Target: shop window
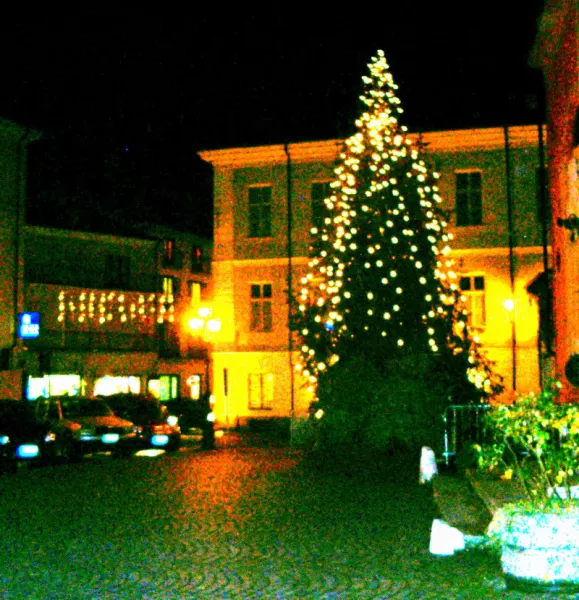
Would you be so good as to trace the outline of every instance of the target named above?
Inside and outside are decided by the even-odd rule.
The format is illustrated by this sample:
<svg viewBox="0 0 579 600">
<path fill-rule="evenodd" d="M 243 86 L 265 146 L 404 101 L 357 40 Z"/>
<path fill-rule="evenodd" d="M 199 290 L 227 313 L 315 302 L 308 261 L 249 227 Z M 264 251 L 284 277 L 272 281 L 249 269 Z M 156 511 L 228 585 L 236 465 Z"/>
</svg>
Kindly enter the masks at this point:
<svg viewBox="0 0 579 600">
<path fill-rule="evenodd" d="M 273 374 L 267 373 L 262 373 L 258 374 L 249 374 L 249 410 L 269 410 L 273 408 L 274 385 L 274 378 Z"/>
<path fill-rule="evenodd" d="M 190 392 L 190 398 L 194 400 L 198 400 L 201 396 L 202 376 L 198 374 L 195 374 L 188 377 L 187 382 Z"/>
<path fill-rule="evenodd" d="M 179 396 L 179 375 L 159 375 L 149 379 L 147 387 L 148 392 L 161 401 L 165 401 L 178 398 Z"/>
<path fill-rule="evenodd" d="M 328 182 L 316 182 L 312 183 L 311 188 L 312 225 L 319 230 L 322 227 L 324 218 L 327 214 L 327 210 L 324 203 L 325 199 L 331 196 L 332 192 L 331 187 L 331 182 L 327 181 Z"/>
<path fill-rule="evenodd" d="M 272 284 L 253 284 L 250 287 L 251 303 L 250 330 L 254 332 L 270 332 L 272 329 Z"/>
<path fill-rule="evenodd" d="M 456 172 L 456 226 L 462 226 L 482 225 L 482 173 L 479 171 L 470 171 L 468 172 Z"/>
<path fill-rule="evenodd" d="M 486 322 L 485 297 L 485 280 L 483 275 L 466 275 L 460 277 L 460 288 L 465 301 L 466 307 L 468 314 L 468 326 L 475 329 L 484 329 Z"/>
<path fill-rule="evenodd" d="M 29 377 L 26 386 L 26 399 L 33 400 L 41 397 L 60 396 L 67 396 L 84 395 L 86 392 L 86 382 L 82 379 L 80 375 L 72 374 L 47 374 L 41 377 Z"/>
<path fill-rule="evenodd" d="M 271 237 L 271 217 L 272 187 L 270 186 L 249 187 L 249 237 L 256 238 Z"/>
<path fill-rule="evenodd" d="M 107 396 L 120 393 L 140 393 L 141 389 L 141 382 L 139 376 L 104 376 L 96 380 L 95 384 L 94 395 L 97 396 Z"/>
</svg>

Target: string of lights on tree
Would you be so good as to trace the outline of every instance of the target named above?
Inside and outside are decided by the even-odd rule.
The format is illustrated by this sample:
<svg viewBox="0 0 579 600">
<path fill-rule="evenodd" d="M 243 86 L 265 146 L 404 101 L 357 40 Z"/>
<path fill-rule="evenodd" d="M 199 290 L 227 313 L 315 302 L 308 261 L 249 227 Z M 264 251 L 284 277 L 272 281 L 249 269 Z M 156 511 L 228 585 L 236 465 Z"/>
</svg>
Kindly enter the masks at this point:
<svg viewBox="0 0 579 600">
<path fill-rule="evenodd" d="M 174 319 L 174 297 L 162 294 L 152 293 L 146 294 L 135 292 L 102 292 L 91 290 L 80 291 L 61 290 L 58 297 L 59 305 L 58 321 L 62 323 L 67 322 L 73 322 L 79 325 L 94 325 L 154 322 L 160 324 L 167 321 L 172 323 Z"/>
<path fill-rule="evenodd" d="M 402 112 L 395 85 L 383 52 L 379 51 L 368 66 L 369 75 L 363 77 L 362 114 L 355 122 L 356 133 L 346 140 L 334 170 L 335 178 L 331 185 L 331 194 L 324 202 L 324 218 L 320 227 L 311 229 L 313 237 L 308 273 L 301 281 L 298 309 L 294 324 L 301 337 L 301 362 L 298 366 L 313 392 L 320 376 L 349 352 L 366 352 L 368 356 L 381 359 L 416 351 L 437 354 L 450 348 L 453 356 L 465 352 L 469 381 L 489 393 L 494 384 L 492 371 L 467 327 L 467 316 L 449 255 L 452 236 L 447 230 L 448 223 L 442 209 L 438 186 L 439 174 L 426 165 L 424 145 L 412 140 L 397 118 Z"/>
</svg>

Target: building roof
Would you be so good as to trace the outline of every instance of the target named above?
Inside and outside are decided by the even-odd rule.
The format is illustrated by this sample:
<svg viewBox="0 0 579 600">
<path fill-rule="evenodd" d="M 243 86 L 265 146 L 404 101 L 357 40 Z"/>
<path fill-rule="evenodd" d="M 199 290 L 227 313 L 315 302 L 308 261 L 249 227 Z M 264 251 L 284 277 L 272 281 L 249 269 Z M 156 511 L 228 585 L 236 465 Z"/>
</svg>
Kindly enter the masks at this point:
<svg viewBox="0 0 579 600">
<path fill-rule="evenodd" d="M 0 117 L 0 136 L 17 140 L 25 138 L 28 143 L 39 139 L 42 135 L 40 131 L 16 123 L 7 119 Z"/>
<path fill-rule="evenodd" d="M 329 161 L 336 159 L 344 141 L 340 140 L 327 140 L 327 141 L 296 143 L 240 148 L 232 148 L 200 151 L 198 156 L 215 167 L 233 167 L 256 166 L 262 164 L 282 164 L 290 159 L 294 163 L 300 162 Z M 409 137 L 415 141 L 421 140 L 427 147 L 433 153 L 500 149 L 505 146 L 505 129 L 501 127 L 476 129 L 427 132 L 422 134 L 410 133 Z M 511 148 L 538 144 L 538 126 L 534 125 L 508 126 L 509 142 Z"/>
</svg>

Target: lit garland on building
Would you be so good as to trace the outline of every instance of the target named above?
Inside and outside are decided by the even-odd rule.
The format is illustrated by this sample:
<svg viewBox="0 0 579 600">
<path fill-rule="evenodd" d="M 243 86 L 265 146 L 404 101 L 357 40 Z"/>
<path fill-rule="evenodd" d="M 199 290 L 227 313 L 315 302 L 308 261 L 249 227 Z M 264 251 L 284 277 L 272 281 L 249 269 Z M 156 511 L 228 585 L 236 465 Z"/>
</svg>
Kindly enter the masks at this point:
<svg viewBox="0 0 579 600">
<path fill-rule="evenodd" d="M 302 280 L 296 326 L 301 338 L 301 362 L 298 366 L 313 392 L 320 374 L 337 362 L 344 352 L 355 352 L 362 344 L 384 358 L 402 351 L 429 351 L 437 355 L 443 347 L 454 346 L 455 354 L 469 348 L 474 342 L 468 339 L 466 328 L 466 314 L 449 257 L 451 234 L 446 231 L 448 224 L 440 207 L 441 201 L 438 188 L 438 173 L 431 170 L 423 159 L 424 148 L 410 139 L 406 127 L 399 125 L 397 117 L 402 111 L 384 55 L 380 50 L 369 65 L 369 76 L 363 77 L 364 93 L 360 98 L 364 106 L 363 114 L 355 121 L 357 132 L 346 140 L 335 169 L 331 196 L 325 199 L 325 217 L 320 229 L 312 228 L 314 238 L 308 272 Z M 487 378 L 478 375 L 470 380 L 483 387 L 488 384 Z"/>
<path fill-rule="evenodd" d="M 79 325 L 97 325 L 154 322 L 154 323 L 173 322 L 174 318 L 174 298 L 163 294 L 153 293 L 124 292 L 88 290 L 81 291 L 61 290 L 58 297 L 59 305 L 58 321 L 62 323 L 67 322 L 73 322 Z"/>
</svg>

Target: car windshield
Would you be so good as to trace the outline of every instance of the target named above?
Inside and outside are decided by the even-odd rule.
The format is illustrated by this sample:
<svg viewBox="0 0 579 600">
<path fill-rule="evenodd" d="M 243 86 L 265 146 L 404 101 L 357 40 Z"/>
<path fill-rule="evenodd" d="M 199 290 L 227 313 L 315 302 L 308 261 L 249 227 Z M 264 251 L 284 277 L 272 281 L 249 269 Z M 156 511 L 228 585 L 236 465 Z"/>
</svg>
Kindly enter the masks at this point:
<svg viewBox="0 0 579 600">
<path fill-rule="evenodd" d="M 133 405 L 127 406 L 126 413 L 134 422 L 151 421 L 160 421 L 164 420 L 164 414 L 161 406 L 154 402 L 147 401 L 141 402 L 137 401 Z"/>
<path fill-rule="evenodd" d="M 110 416 L 113 414 L 109 406 L 104 402 L 96 400 L 90 400 L 88 401 L 74 401 L 63 404 L 63 414 L 68 417 L 89 417 Z"/>
</svg>

